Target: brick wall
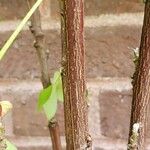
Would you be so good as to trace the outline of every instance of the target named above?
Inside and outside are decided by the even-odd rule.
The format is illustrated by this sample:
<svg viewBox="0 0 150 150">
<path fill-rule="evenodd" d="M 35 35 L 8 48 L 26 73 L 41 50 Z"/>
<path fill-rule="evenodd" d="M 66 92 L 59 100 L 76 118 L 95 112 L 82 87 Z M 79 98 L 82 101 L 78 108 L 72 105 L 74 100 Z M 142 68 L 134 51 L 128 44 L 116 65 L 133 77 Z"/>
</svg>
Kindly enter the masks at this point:
<svg viewBox="0 0 150 150">
<path fill-rule="evenodd" d="M 140 0 L 99 0 L 85 0 L 85 15 L 88 16 L 98 15 L 105 14 L 112 14 L 130 12 L 142 12 L 143 10 L 143 5 Z M 1 16 L 0 14 L 1 19 L 11 19 L 22 18 L 25 14 L 27 12 L 28 8 L 26 0 L 7 0 L 7 4 L 5 0 L 1 0 L 0 3 L 0 8 L 1 8 L 0 12 Z M 42 5 L 41 7 L 42 13 L 46 18 L 51 16 L 54 19 L 58 19 L 59 13 L 59 5 L 57 0 L 45 0 Z M 47 12 L 44 11 L 46 10 Z M 6 12 L 7 10 L 7 14 Z M 48 13 L 49 11 L 49 15 Z"/>
<path fill-rule="evenodd" d="M 89 123 L 90 129 L 93 139 L 94 150 L 122 150 L 126 149 L 132 94 L 131 80 L 130 79 L 134 71 L 134 66 L 132 61 L 133 55 L 131 48 L 139 47 L 141 30 L 143 18 L 143 4 L 136 0 L 92 0 L 94 1 L 85 0 L 85 12 L 86 16 L 85 21 L 86 64 L 86 71 L 87 83 L 89 91 L 90 106 L 89 109 Z M 39 66 L 36 54 L 33 45 L 34 40 L 28 29 L 27 25 L 18 37 L 3 60 L 0 64 L 0 99 L 5 100 L 10 100 L 14 106 L 13 111 L 5 118 L 6 132 L 9 137 L 19 148 L 19 150 L 50 150 L 51 144 L 47 127 L 47 121 L 43 113 L 39 113 L 36 109 L 36 103 L 40 89 L 42 88 L 41 84 L 39 80 L 40 76 Z M 40 8 L 44 18 L 43 27 L 50 52 L 49 59 L 49 70 L 51 75 L 60 67 L 61 55 L 60 32 L 58 2 L 55 0 L 51 0 L 51 3 L 45 0 L 43 4 Z M 8 38 L 18 23 L 17 20 L 23 17 L 27 11 L 26 1 L 15 0 L 7 0 L 7 4 L 4 0 L 0 0 L 0 46 L 2 46 L 7 38 Z M 59 104 L 57 115 L 59 122 L 63 146 L 65 146 L 64 137 L 64 129 L 63 108 L 62 104 Z M 46 9 L 50 13 L 44 13 Z M 149 139 L 147 149 L 149 149 Z M 149 138 L 149 130 L 148 132 L 148 140 Z"/>
</svg>

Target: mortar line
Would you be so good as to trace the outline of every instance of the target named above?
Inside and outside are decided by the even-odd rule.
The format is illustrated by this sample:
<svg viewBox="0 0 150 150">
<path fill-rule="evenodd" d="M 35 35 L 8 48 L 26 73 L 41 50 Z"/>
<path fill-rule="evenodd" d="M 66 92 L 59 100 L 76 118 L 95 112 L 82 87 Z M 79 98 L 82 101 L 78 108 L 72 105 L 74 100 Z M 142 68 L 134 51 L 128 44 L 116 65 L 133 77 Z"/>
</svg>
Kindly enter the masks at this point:
<svg viewBox="0 0 150 150">
<path fill-rule="evenodd" d="M 18 147 L 27 148 L 32 147 L 36 147 L 40 146 L 44 147 L 46 146 L 51 147 L 51 143 L 49 139 L 49 137 L 33 137 L 21 136 L 23 137 L 19 137 L 15 138 L 16 137 L 9 138 L 14 144 Z M 106 150 L 119 149 L 125 150 L 127 146 L 126 141 L 127 140 L 115 139 L 114 139 L 106 137 L 101 137 L 93 139 L 93 141 L 94 149 L 98 148 L 102 148 Z M 147 143 L 146 150 L 149 150 L 150 148 L 150 139 L 147 139 Z M 65 148 L 65 141 L 64 137 L 61 137 L 62 143 L 62 144 Z"/>
<path fill-rule="evenodd" d="M 113 14 L 105 14 L 97 16 L 89 16 L 85 17 L 85 27 L 92 28 L 108 26 L 108 27 L 123 26 L 142 26 L 143 22 L 143 12 L 139 13 L 131 13 Z M 20 21 L 18 20 L 14 21 L 10 20 L 8 21 L 1 21 L 0 24 L 0 33 L 2 33 L 15 30 Z M 60 22 L 55 20 L 48 20 L 44 22 L 43 21 L 42 28 L 43 26 L 43 30 L 59 30 L 60 28 Z M 28 23 L 24 28 L 23 30 L 28 30 L 28 24 L 30 24 L 30 22 L 28 22 Z"/>
<path fill-rule="evenodd" d="M 112 77 L 98 77 L 100 78 L 87 79 L 87 87 L 90 88 L 94 88 L 92 89 L 98 88 L 103 91 L 116 90 L 122 92 L 120 91 L 127 90 L 131 90 L 132 86 L 131 83 L 131 79 L 127 77 L 124 78 L 120 77 L 116 78 Z M 10 92 L 10 91 L 14 92 L 21 91 L 25 92 L 26 91 L 31 90 L 31 92 L 36 92 L 42 89 L 42 84 L 41 86 L 40 80 L 25 80 L 7 79 L 0 78 L 0 92 Z M 31 84 L 28 84 L 29 83 Z"/>
</svg>

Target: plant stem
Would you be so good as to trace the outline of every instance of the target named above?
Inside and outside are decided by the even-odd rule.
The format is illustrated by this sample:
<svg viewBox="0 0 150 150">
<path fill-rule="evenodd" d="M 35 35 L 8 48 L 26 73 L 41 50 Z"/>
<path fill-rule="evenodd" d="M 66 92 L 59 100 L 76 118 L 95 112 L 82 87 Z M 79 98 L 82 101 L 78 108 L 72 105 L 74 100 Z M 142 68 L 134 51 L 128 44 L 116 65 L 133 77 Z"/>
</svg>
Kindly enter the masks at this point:
<svg viewBox="0 0 150 150">
<path fill-rule="evenodd" d="M 60 2 L 61 25 L 62 52 L 62 63 L 63 67 L 62 74 L 63 80 L 64 98 L 64 102 L 65 124 L 65 132 L 67 145 L 66 148 L 68 150 L 88 150 L 92 148 L 92 145 L 91 138 L 88 132 L 88 117 L 87 113 L 88 109 L 87 103 L 85 95 L 86 86 L 85 85 L 85 65 L 84 58 L 85 52 L 84 47 L 84 43 L 83 20 L 83 0 L 59 0 Z"/>
<path fill-rule="evenodd" d="M 131 112 L 130 131 L 129 135 L 128 144 L 131 147 L 128 147 L 128 150 L 144 150 L 145 148 L 145 141 L 146 137 L 145 137 L 147 125 L 147 120 L 149 107 L 150 97 L 150 52 L 150 1 L 146 1 L 145 3 L 145 7 L 144 24 L 143 24 L 141 40 L 140 46 L 139 59 L 138 65 L 135 72 L 134 76 L 133 89 L 132 109 Z M 138 136 L 136 140 L 137 142 L 132 146 L 131 140 L 132 136 L 132 129 L 134 124 L 138 124 L 136 123 L 140 124 L 140 127 L 138 131 Z"/>
<path fill-rule="evenodd" d="M 32 15 L 39 5 L 41 4 L 42 0 L 37 0 L 35 4 L 33 5 L 32 9 L 30 9 L 26 16 L 25 16 L 21 22 L 16 29 L 12 34 L 8 40 L 7 41 L 2 48 L 1 50 L 0 48 L 0 61 L 2 59 L 9 48 L 16 38 L 21 31 L 24 26 Z"/>
<path fill-rule="evenodd" d="M 40 14 L 39 10 L 36 10 L 36 11 L 31 18 L 31 24 L 30 29 L 35 38 L 35 42 L 34 46 L 36 49 L 38 56 L 40 64 L 41 70 L 41 79 L 43 86 L 43 88 L 46 88 L 51 84 L 50 79 L 49 73 L 48 70 L 48 59 L 47 48 L 45 40 L 45 37 L 41 27 L 41 21 Z M 61 143 L 59 131 L 59 127 L 58 123 L 55 118 L 51 120 L 50 120 L 48 124 L 49 130 L 51 137 L 52 142 L 53 150 L 61 150 Z M 34 4 L 36 0 L 28 0 L 29 7 L 30 7 Z"/>
<path fill-rule="evenodd" d="M 52 140 L 54 144 L 53 145 L 53 150 L 61 150 L 62 149 L 61 144 L 60 136 L 58 132 L 59 130 L 59 126 L 57 121 L 55 121 L 55 118 L 49 122 L 49 125 L 48 125 L 51 137 Z"/>
</svg>

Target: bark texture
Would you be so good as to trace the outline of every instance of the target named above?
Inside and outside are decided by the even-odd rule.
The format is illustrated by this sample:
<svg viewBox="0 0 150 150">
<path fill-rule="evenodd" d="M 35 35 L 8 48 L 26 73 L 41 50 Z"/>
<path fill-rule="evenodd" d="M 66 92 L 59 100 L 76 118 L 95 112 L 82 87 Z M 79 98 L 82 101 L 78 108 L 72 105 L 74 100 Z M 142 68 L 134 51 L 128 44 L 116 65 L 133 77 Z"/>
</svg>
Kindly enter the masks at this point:
<svg viewBox="0 0 150 150">
<path fill-rule="evenodd" d="M 147 1 L 145 4 L 145 9 L 144 22 L 142 30 L 142 33 L 140 47 L 139 58 L 138 65 L 136 71 L 134 75 L 133 90 L 133 98 L 132 103 L 131 118 L 130 127 L 129 140 L 129 144 L 130 146 L 127 148 L 130 150 L 144 150 L 145 148 L 145 137 L 147 121 L 147 117 L 148 113 L 150 98 L 150 1 Z M 131 146 L 131 138 L 133 135 L 132 136 L 133 130 L 133 125 L 137 123 L 141 124 L 140 125 L 138 132 L 137 141 L 134 145 Z"/>
<path fill-rule="evenodd" d="M 35 38 L 35 41 L 34 46 L 36 49 L 40 64 L 41 72 L 41 79 L 43 86 L 43 88 L 46 88 L 51 84 L 50 79 L 49 73 L 48 70 L 48 50 L 46 45 L 45 37 L 41 27 L 41 19 L 39 10 L 36 10 L 36 11 L 33 15 L 31 19 L 31 24 L 30 29 L 32 33 Z M 59 131 L 59 127 L 58 123 L 54 117 L 53 119 L 49 121 L 48 125 L 51 137 L 52 142 L 53 150 L 61 150 L 61 143 Z M 36 1 L 37 0 L 28 0 L 29 7 L 31 7 Z"/>
<path fill-rule="evenodd" d="M 88 132 L 88 115 L 87 117 L 88 112 L 88 108 L 85 94 L 86 90 L 85 83 L 85 61 L 84 57 L 85 53 L 84 46 L 84 42 L 83 19 L 83 0 L 60 0 L 61 25 L 62 41 L 62 47 L 63 51 L 62 52 L 63 56 L 62 57 L 62 63 L 63 69 L 62 74 L 63 78 L 64 98 L 64 102 L 65 124 L 65 131 L 67 146 L 66 144 L 66 149 L 69 150 L 82 150 L 91 149 L 91 138 Z"/>
</svg>

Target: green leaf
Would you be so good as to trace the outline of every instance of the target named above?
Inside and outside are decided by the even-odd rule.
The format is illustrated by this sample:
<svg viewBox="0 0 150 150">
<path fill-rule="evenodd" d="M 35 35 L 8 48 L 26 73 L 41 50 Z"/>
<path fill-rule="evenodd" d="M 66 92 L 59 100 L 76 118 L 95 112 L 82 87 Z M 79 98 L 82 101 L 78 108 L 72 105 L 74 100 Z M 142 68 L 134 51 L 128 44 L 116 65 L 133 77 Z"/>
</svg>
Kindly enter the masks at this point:
<svg viewBox="0 0 150 150">
<path fill-rule="evenodd" d="M 61 70 L 56 72 L 55 72 L 53 80 L 53 86 L 55 86 L 57 95 L 57 100 L 60 100 L 58 101 L 63 102 L 63 92 L 62 83 Z"/>
<path fill-rule="evenodd" d="M 57 99 L 61 102 L 65 101 L 64 100 L 63 89 L 62 85 L 62 81 L 61 76 L 60 77 L 57 84 Z"/>
<path fill-rule="evenodd" d="M 8 101 L 0 101 L 0 108 L 1 106 L 0 110 L 1 108 L 0 113 L 0 117 L 4 117 L 12 108 L 13 106 L 11 105 L 13 104 Z"/>
<path fill-rule="evenodd" d="M 6 150 L 16 150 L 18 149 L 14 146 L 16 145 L 14 145 L 10 142 L 7 140 L 6 141 L 7 146 Z"/>
<path fill-rule="evenodd" d="M 55 116 L 57 109 L 57 96 L 56 87 L 52 85 L 52 91 L 50 96 L 47 101 L 43 106 L 44 111 L 48 120 L 50 120 Z"/>
<path fill-rule="evenodd" d="M 52 86 L 50 85 L 49 87 L 42 90 L 39 95 L 38 102 L 38 110 L 41 110 L 44 104 L 46 103 L 50 96 L 52 91 Z"/>
<path fill-rule="evenodd" d="M 52 84 L 57 84 L 58 81 L 61 75 L 61 72 L 60 71 L 56 71 L 54 74 L 54 76 L 52 80 Z"/>
<path fill-rule="evenodd" d="M 50 120 L 55 116 L 57 109 L 57 102 L 58 100 L 62 102 L 63 102 L 63 90 L 62 86 L 61 71 L 57 71 L 57 73 L 56 71 L 52 80 L 52 85 L 51 85 L 47 88 L 41 91 L 41 92 L 39 96 L 38 104 L 38 108 L 40 108 L 41 110 L 42 106 L 45 113 L 48 120 Z"/>
<path fill-rule="evenodd" d="M 47 118 L 49 121 L 55 116 L 57 109 L 57 100 L 53 100 L 51 101 L 47 101 L 46 104 L 44 104 L 43 108 Z"/>
</svg>

